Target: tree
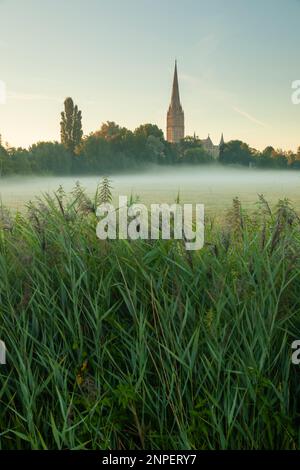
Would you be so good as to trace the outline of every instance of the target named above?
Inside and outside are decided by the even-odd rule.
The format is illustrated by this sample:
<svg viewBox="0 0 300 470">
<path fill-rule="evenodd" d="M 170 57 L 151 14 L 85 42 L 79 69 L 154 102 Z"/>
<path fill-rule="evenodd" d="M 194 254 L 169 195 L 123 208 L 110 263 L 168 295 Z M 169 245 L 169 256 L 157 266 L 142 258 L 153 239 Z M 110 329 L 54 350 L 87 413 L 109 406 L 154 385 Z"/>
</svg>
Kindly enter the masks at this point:
<svg viewBox="0 0 300 470">
<path fill-rule="evenodd" d="M 163 132 L 157 125 L 148 123 L 149 124 L 144 124 L 135 129 L 134 134 L 134 135 L 138 137 L 142 137 L 146 139 L 151 136 L 155 137 L 161 140 L 161 142 L 164 138 L 164 136 Z"/>
<path fill-rule="evenodd" d="M 234 140 L 227 143 L 222 146 L 222 150 L 219 157 L 220 162 L 226 164 L 238 164 L 248 166 L 253 160 L 253 150 L 245 143 L 238 140 Z"/>
<path fill-rule="evenodd" d="M 155 162 L 157 163 L 165 158 L 165 156 L 164 152 L 165 148 L 163 143 L 160 138 L 153 135 L 149 135 L 147 138 L 145 148 L 145 152 L 147 161 L 151 162 Z"/>
<path fill-rule="evenodd" d="M 280 149 L 279 149 L 272 154 L 272 158 L 274 161 L 274 165 L 277 168 L 286 168 L 288 165 L 288 160 L 286 152 Z"/>
<path fill-rule="evenodd" d="M 31 162 L 30 164 L 29 154 L 28 150 L 21 148 L 10 148 L 8 152 L 9 152 L 11 162 L 13 169 L 13 173 L 18 174 L 30 174 L 32 171 Z"/>
<path fill-rule="evenodd" d="M 130 132 L 126 128 L 122 127 L 119 126 L 119 125 L 112 121 L 106 121 L 108 122 L 102 124 L 100 130 L 97 131 L 93 134 L 97 137 L 101 137 L 107 141 L 120 141 L 126 134 Z"/>
<path fill-rule="evenodd" d="M 271 146 L 267 146 L 263 151 L 262 154 L 267 157 L 270 158 L 275 158 L 273 157 L 277 154 L 276 153 L 275 149 Z"/>
<path fill-rule="evenodd" d="M 257 167 L 264 168 L 273 168 L 275 165 L 274 156 L 276 152 L 275 153 L 275 149 L 271 146 L 267 146 L 262 152 L 258 152 L 258 153 L 255 159 L 255 164 Z"/>
<path fill-rule="evenodd" d="M 6 149 L 1 145 L 0 146 L 0 176 L 4 176 L 14 172 L 13 171 L 13 169 L 11 160 L 9 155 Z"/>
<path fill-rule="evenodd" d="M 155 163 L 164 162 L 165 158 L 165 144 L 163 131 L 155 124 L 148 123 L 141 125 L 135 129 L 133 136 L 134 140 L 132 144 L 132 148 L 134 153 L 137 157 L 137 161 L 142 162 L 148 163 L 150 162 Z"/>
<path fill-rule="evenodd" d="M 41 142 L 32 145 L 29 149 L 29 160 L 32 168 L 34 172 L 43 174 L 47 173 L 54 174 L 69 174 L 71 170 L 71 165 L 72 161 L 71 152 L 62 145 L 57 142 Z"/>
<path fill-rule="evenodd" d="M 212 156 L 206 152 L 204 148 L 201 146 L 200 146 L 193 148 L 189 148 L 184 151 L 184 158 L 182 159 L 182 163 L 197 164 L 207 164 L 212 162 L 213 160 Z"/>
<path fill-rule="evenodd" d="M 77 105 L 74 105 L 72 98 L 68 97 L 64 102 L 64 112 L 61 113 L 61 142 L 65 147 L 68 150 L 74 153 L 75 149 L 80 143 L 82 139 L 83 134 L 82 127 L 82 114 Z"/>
<path fill-rule="evenodd" d="M 298 147 L 297 152 L 297 153 L 293 155 L 293 158 L 291 162 L 291 158 L 289 158 L 289 162 L 290 166 L 294 169 L 300 169 L 300 147 Z"/>
<path fill-rule="evenodd" d="M 201 140 L 196 136 L 195 135 L 193 136 L 187 136 L 181 141 L 180 145 L 182 150 L 184 151 L 188 149 L 198 148 L 202 146 Z"/>
</svg>

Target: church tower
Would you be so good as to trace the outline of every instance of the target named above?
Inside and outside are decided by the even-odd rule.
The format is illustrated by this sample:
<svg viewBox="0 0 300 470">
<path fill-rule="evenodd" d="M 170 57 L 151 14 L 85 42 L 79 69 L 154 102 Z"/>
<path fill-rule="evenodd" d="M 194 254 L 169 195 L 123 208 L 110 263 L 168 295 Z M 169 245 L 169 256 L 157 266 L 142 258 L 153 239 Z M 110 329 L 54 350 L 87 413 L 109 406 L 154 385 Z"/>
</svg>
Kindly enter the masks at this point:
<svg viewBox="0 0 300 470">
<path fill-rule="evenodd" d="M 177 143 L 185 137 L 184 128 L 184 113 L 180 101 L 178 81 L 177 68 L 177 63 L 175 60 L 175 66 L 173 84 L 172 92 L 171 103 L 168 110 L 167 117 L 167 141 L 171 143 Z"/>
</svg>

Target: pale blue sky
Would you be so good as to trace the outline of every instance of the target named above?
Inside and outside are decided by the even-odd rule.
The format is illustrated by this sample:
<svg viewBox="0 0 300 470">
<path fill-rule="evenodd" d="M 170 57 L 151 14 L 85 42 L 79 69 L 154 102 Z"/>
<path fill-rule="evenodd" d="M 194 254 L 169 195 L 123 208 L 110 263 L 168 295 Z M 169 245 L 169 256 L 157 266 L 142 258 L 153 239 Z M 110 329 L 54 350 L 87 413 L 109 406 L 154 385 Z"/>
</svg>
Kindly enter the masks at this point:
<svg viewBox="0 0 300 470">
<path fill-rule="evenodd" d="M 186 131 L 204 137 L 209 133 L 214 141 L 218 142 L 223 131 L 226 140 L 239 138 L 260 149 L 271 144 L 276 147 L 296 149 L 300 142 L 300 107 L 291 103 L 291 83 L 300 77 L 300 0 L 61 0 L 0 0 L 0 79 L 6 83 L 8 95 L 6 104 L 0 105 L 0 134 L 12 145 L 28 145 L 39 140 L 59 140 L 59 122 L 63 99 L 67 96 L 72 96 L 83 112 L 83 127 L 86 134 L 100 127 L 102 121 L 113 120 L 132 129 L 145 122 L 157 123 L 165 132 L 166 112 L 169 104 L 174 61 L 177 56 L 181 97 L 186 119 Z"/>
</svg>

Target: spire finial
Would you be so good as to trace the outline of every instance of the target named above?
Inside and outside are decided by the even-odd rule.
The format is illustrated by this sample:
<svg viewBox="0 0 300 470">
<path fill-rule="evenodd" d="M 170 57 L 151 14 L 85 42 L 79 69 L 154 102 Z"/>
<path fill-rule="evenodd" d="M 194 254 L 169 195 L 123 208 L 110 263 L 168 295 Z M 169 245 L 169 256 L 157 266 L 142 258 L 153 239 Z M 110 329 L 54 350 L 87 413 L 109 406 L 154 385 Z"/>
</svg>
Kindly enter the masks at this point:
<svg viewBox="0 0 300 470">
<path fill-rule="evenodd" d="M 178 78 L 177 67 L 177 59 L 175 59 L 175 63 L 174 74 L 172 91 L 171 106 L 175 108 L 181 108 L 179 92 Z"/>
</svg>

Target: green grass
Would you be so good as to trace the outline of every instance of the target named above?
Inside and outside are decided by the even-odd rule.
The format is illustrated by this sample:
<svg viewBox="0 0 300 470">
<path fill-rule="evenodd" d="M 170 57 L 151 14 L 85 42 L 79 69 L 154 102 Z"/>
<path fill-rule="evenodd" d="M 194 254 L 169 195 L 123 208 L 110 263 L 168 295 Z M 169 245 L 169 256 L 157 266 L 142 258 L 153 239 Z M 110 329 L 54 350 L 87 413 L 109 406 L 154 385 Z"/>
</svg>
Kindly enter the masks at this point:
<svg viewBox="0 0 300 470">
<path fill-rule="evenodd" d="M 100 241 L 95 236 L 96 219 L 94 212 L 96 201 L 90 201 L 77 189 L 70 198 L 60 192 L 30 206 L 27 213 L 12 218 L 2 209 L 0 236 L 0 337 L 7 345 L 7 365 L 0 366 L 0 449 L 300 449 L 299 367 L 291 364 L 291 343 L 300 337 L 300 219 L 287 201 L 281 201 L 273 213 L 262 197 L 255 213 L 244 213 L 236 199 L 222 226 L 211 219 L 206 221 L 206 246 L 198 252 L 186 252 L 180 241 Z"/>
</svg>

